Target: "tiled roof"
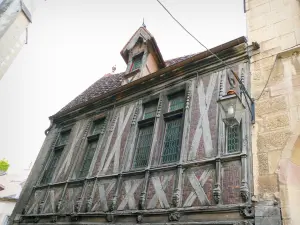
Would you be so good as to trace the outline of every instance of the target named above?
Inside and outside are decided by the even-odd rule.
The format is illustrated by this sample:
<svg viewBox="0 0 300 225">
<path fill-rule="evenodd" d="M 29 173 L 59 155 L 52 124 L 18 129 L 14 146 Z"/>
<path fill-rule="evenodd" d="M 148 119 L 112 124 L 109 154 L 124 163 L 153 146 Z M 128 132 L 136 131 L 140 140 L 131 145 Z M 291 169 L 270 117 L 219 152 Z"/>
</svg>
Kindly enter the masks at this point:
<svg viewBox="0 0 300 225">
<path fill-rule="evenodd" d="M 121 86 L 123 78 L 124 72 L 116 74 L 106 74 L 83 92 L 64 107 L 56 114 L 54 115 L 58 115 L 70 110 L 75 107 L 79 105 L 83 104 L 110 91 L 115 89 Z M 197 54 L 190 54 L 192 55 L 188 55 L 180 57 L 165 61 L 167 67 L 173 65 L 191 57 Z"/>
</svg>

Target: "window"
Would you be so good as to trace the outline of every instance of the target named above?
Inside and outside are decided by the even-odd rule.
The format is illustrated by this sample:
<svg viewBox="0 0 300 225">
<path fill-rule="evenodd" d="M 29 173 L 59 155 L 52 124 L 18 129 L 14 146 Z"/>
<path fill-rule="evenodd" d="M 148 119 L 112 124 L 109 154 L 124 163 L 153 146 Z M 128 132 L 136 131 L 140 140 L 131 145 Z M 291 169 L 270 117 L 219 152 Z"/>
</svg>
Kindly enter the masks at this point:
<svg viewBox="0 0 300 225">
<path fill-rule="evenodd" d="M 146 119 L 155 117 L 157 108 L 157 102 L 152 102 L 154 103 L 150 103 L 146 105 L 145 106 L 144 115 L 143 119 Z"/>
<path fill-rule="evenodd" d="M 237 125 L 230 127 L 228 125 L 227 130 L 227 153 L 232 153 L 240 151 L 240 142 L 241 134 L 240 125 Z"/>
<path fill-rule="evenodd" d="M 179 95 L 176 96 L 176 95 L 169 100 L 169 112 L 174 111 L 180 109 L 182 109 L 184 106 L 184 96 L 183 94 L 179 94 Z"/>
<path fill-rule="evenodd" d="M 69 133 L 70 135 L 69 131 L 64 131 L 66 132 L 62 132 L 60 135 L 58 142 L 57 141 L 56 146 L 66 145 L 64 144 L 66 144 L 69 137 Z"/>
<path fill-rule="evenodd" d="M 142 64 L 142 60 L 143 54 L 140 54 L 134 57 L 133 58 L 131 67 L 130 71 L 133 71 L 140 68 Z"/>
<path fill-rule="evenodd" d="M 151 151 L 152 141 L 154 126 L 155 118 L 157 107 L 157 101 L 155 101 L 144 105 L 144 111 L 143 120 L 139 121 L 139 132 L 136 150 L 133 166 L 135 168 L 144 167 L 148 165 L 148 161 L 150 152 Z"/>
<path fill-rule="evenodd" d="M 147 165 L 148 163 L 148 159 L 150 152 L 152 143 L 153 129 L 154 126 L 153 125 L 146 127 L 140 129 L 139 133 L 138 142 L 135 159 L 134 166 L 135 168 L 148 166 Z"/>
<path fill-rule="evenodd" d="M 60 158 L 62 154 L 64 147 L 65 146 L 67 142 L 69 137 L 70 131 L 65 131 L 61 133 L 59 138 L 54 149 L 54 151 L 51 159 L 50 162 L 45 171 L 41 181 L 41 184 L 46 184 L 50 182 L 51 182 L 53 175 L 58 164 Z"/>
<path fill-rule="evenodd" d="M 93 123 L 92 133 L 93 134 L 91 135 L 100 134 L 101 130 L 103 127 L 104 120 L 103 119 L 99 119 L 101 120 L 98 120 Z"/>
<path fill-rule="evenodd" d="M 182 92 L 175 95 L 169 97 L 169 104 L 168 111 L 165 115 L 164 113 L 165 125 L 165 134 L 163 148 L 162 159 L 162 163 L 170 163 L 178 161 L 180 153 L 181 141 L 182 126 L 183 120 L 182 122 L 184 103 L 184 93 Z"/>
<path fill-rule="evenodd" d="M 86 177 L 88 174 L 92 161 L 96 151 L 98 140 L 99 140 L 101 131 L 103 128 L 105 120 L 103 117 L 102 119 L 101 119 L 94 121 L 91 129 L 90 134 L 87 139 L 88 139 L 88 142 L 85 153 L 84 154 L 83 159 L 81 162 L 81 167 L 77 170 L 78 172 L 78 177 L 81 178 Z"/>
<path fill-rule="evenodd" d="M 57 166 L 59 160 L 61 156 L 62 152 L 63 149 L 61 148 L 57 150 L 54 150 L 54 153 L 49 165 L 48 164 L 48 168 L 45 170 L 44 175 L 42 179 L 41 183 L 44 184 L 50 183 L 55 170 Z"/>
<path fill-rule="evenodd" d="M 88 144 L 86 153 L 85 154 L 84 159 L 82 165 L 82 167 L 79 173 L 79 177 L 84 177 L 88 175 L 89 169 L 93 158 L 96 150 L 97 144 L 98 139 L 96 140 L 90 141 Z"/>
</svg>

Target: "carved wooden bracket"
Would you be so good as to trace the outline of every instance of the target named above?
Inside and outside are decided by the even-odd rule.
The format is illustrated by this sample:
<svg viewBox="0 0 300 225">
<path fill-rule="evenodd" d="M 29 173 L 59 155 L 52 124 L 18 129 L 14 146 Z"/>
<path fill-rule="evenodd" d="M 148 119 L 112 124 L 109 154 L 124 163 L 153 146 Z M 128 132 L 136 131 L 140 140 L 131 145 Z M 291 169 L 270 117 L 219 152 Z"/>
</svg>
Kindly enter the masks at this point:
<svg viewBox="0 0 300 225">
<path fill-rule="evenodd" d="M 221 196 L 221 190 L 220 185 L 217 184 L 215 188 L 213 190 L 213 196 L 216 203 L 217 204 L 221 203 L 220 202 Z"/>
<path fill-rule="evenodd" d="M 139 223 L 142 223 L 143 219 L 143 215 L 138 215 L 136 220 L 138 224 Z"/>
<path fill-rule="evenodd" d="M 172 198 L 172 202 L 174 207 L 179 207 L 180 197 L 180 191 L 177 187 L 176 190 L 175 190 L 173 195 Z"/>
<path fill-rule="evenodd" d="M 59 212 L 61 208 L 62 204 L 62 200 L 60 199 L 58 202 L 57 206 L 56 204 L 56 212 Z"/>
<path fill-rule="evenodd" d="M 109 211 L 114 211 L 115 207 L 116 209 L 117 200 L 117 196 L 115 195 L 112 200 L 112 202 L 110 206 Z"/>
<path fill-rule="evenodd" d="M 56 223 L 58 218 L 56 217 L 58 216 L 52 216 L 51 218 L 51 222 L 54 223 Z"/>
<path fill-rule="evenodd" d="M 92 208 L 92 199 L 90 196 L 88 200 L 87 199 L 86 208 L 86 212 L 90 212 Z"/>
<path fill-rule="evenodd" d="M 70 216 L 70 220 L 73 222 L 75 222 L 79 220 L 79 218 L 77 214 L 71 214 Z"/>
<path fill-rule="evenodd" d="M 172 212 L 174 213 L 170 213 L 168 219 L 169 217 L 169 221 L 179 221 L 180 217 L 180 213 L 178 212 Z"/>
<path fill-rule="evenodd" d="M 38 217 L 34 217 L 34 223 L 38 223 L 40 218 Z"/>
<path fill-rule="evenodd" d="M 82 203 L 81 198 L 82 197 L 79 197 L 76 202 L 74 208 L 74 210 L 77 214 L 80 210 L 81 204 Z"/>
<path fill-rule="evenodd" d="M 244 206 L 246 207 L 242 207 L 240 210 L 240 214 L 245 218 L 253 218 L 255 213 L 254 207 L 252 206 Z"/>
<path fill-rule="evenodd" d="M 146 193 L 144 192 L 142 192 L 140 196 L 139 203 L 138 207 L 139 205 L 139 209 L 144 210 L 145 208 L 145 201 Z"/>
<path fill-rule="evenodd" d="M 242 180 L 242 184 L 240 188 L 240 193 L 242 198 L 244 202 L 247 202 L 248 201 L 250 197 L 250 193 L 249 188 L 247 182 L 243 181 Z"/>
<path fill-rule="evenodd" d="M 106 216 L 106 220 L 109 222 L 113 222 L 114 218 L 114 215 L 110 213 L 109 212 Z"/>
</svg>

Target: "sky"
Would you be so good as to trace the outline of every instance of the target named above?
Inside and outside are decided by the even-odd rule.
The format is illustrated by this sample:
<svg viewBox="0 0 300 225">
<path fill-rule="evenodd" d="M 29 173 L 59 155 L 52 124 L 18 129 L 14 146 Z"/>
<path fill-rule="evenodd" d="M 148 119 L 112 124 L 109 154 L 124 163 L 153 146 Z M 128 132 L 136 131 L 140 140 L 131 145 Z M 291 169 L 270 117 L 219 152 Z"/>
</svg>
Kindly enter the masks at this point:
<svg viewBox="0 0 300 225">
<path fill-rule="evenodd" d="M 23 48 L 0 82 L 0 159 L 6 158 L 11 165 L 8 172 L 17 173 L 29 167 L 35 160 L 45 138 L 44 131 L 48 128 L 50 123 L 48 117 L 54 114 L 106 73 L 110 73 L 114 65 L 116 65 L 116 72 L 122 72 L 126 69 L 126 65 L 120 54 L 121 50 L 133 34 L 142 25 L 144 17 L 147 28 L 155 38 L 165 60 L 206 50 L 183 31 L 159 4 L 156 0 L 41 0 L 35 5 L 36 9 L 33 14 L 33 21 L 29 28 L 28 44 Z M 239 37 L 246 35 L 246 22 L 242 0 L 160 0 L 186 28 L 203 43 L 210 48 Z"/>
</svg>

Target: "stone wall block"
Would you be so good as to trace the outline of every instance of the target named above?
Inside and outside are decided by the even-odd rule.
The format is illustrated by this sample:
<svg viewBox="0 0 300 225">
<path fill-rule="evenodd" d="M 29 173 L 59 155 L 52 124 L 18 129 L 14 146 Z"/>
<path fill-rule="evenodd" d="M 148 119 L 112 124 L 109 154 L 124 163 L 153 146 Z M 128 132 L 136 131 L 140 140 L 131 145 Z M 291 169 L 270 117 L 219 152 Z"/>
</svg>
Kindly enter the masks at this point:
<svg viewBox="0 0 300 225">
<path fill-rule="evenodd" d="M 274 151 L 268 152 L 268 166 L 269 174 L 276 174 L 278 169 L 278 164 L 281 157 L 281 154 L 282 150 L 276 150 L 278 151 Z"/>
<path fill-rule="evenodd" d="M 258 158 L 259 171 L 259 175 L 265 175 L 269 173 L 268 158 L 268 154 L 266 153 L 259 153 L 257 158 Z"/>
<path fill-rule="evenodd" d="M 299 106 L 300 104 L 300 91 L 295 92 L 297 91 L 295 91 L 290 97 L 291 101 L 290 99 L 291 106 Z"/>
<path fill-rule="evenodd" d="M 265 4 L 269 2 L 269 0 L 249 0 L 248 3 L 249 8 L 251 9 L 261 5 Z"/>
<path fill-rule="evenodd" d="M 257 116 L 261 116 L 270 113 L 272 113 L 287 109 L 287 105 L 286 98 L 283 96 L 279 96 L 266 100 L 262 101 L 258 101 L 256 105 L 256 114 Z"/>
<path fill-rule="evenodd" d="M 275 130 L 280 128 L 289 126 L 289 118 L 288 114 L 284 113 L 282 113 L 280 114 L 268 116 L 264 119 L 264 125 L 266 130 L 270 131 Z"/>
<path fill-rule="evenodd" d="M 265 26 L 266 26 L 266 17 L 267 16 L 263 15 L 261 16 L 260 16 L 250 19 L 248 22 L 249 31 L 251 31 L 256 30 Z"/>
<path fill-rule="evenodd" d="M 290 32 L 294 30 L 294 21 L 291 17 L 290 19 L 286 19 L 275 24 L 276 28 L 276 30 L 279 36 L 290 33 Z"/>
<path fill-rule="evenodd" d="M 282 50 L 286 50 L 286 49 L 294 47 L 297 43 L 296 40 L 296 36 L 294 31 L 292 32 L 291 32 L 287 34 L 280 36 L 280 45 L 282 49 Z"/>
<path fill-rule="evenodd" d="M 272 39 L 276 37 L 277 37 L 277 33 L 274 25 L 270 25 L 253 31 L 249 33 L 248 38 L 249 36 L 249 41 L 255 41 L 260 43 L 260 42 Z"/>
<path fill-rule="evenodd" d="M 278 184 L 277 175 L 266 175 L 258 177 L 258 185 L 259 192 L 260 194 L 267 193 L 273 194 L 274 193 L 278 191 Z"/>
<path fill-rule="evenodd" d="M 248 13 L 248 18 L 255 18 L 264 14 L 268 14 L 266 13 L 270 12 L 270 6 L 269 2 L 267 2 L 263 4 L 258 5 L 255 7 L 254 8 L 252 4 L 251 6 L 251 2 L 249 0 L 249 5 L 250 11 Z"/>
<path fill-rule="evenodd" d="M 260 51 L 263 52 L 277 47 L 278 46 L 279 38 L 277 37 L 274 38 L 266 41 L 261 42 L 260 45 Z"/>
<path fill-rule="evenodd" d="M 268 13 L 267 15 L 266 24 L 268 25 L 275 24 L 288 18 L 288 13 L 286 13 L 284 9 L 282 9 L 278 11 L 276 10 L 274 10 Z"/>
<path fill-rule="evenodd" d="M 281 130 L 279 131 L 274 132 L 259 134 L 258 137 L 257 141 L 258 151 L 261 152 L 266 152 L 271 150 L 275 150 L 282 149 L 285 145 L 290 135 L 290 131 L 286 130 Z"/>
<path fill-rule="evenodd" d="M 273 11 L 281 11 L 281 9 L 285 7 L 283 0 L 271 0 L 270 3 L 270 10 Z"/>
</svg>

